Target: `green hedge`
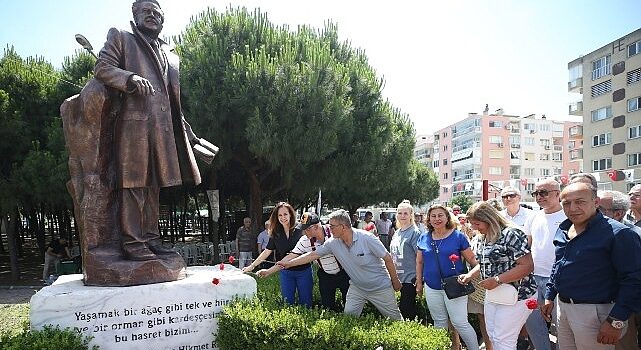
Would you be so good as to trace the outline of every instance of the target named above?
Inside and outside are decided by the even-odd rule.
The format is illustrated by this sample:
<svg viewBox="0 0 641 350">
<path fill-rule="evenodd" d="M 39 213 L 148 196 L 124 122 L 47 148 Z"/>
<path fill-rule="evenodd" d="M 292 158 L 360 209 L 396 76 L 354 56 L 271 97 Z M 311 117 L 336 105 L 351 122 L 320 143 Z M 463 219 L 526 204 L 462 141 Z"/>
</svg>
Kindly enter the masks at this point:
<svg viewBox="0 0 641 350">
<path fill-rule="evenodd" d="M 239 300 L 226 307 L 219 317 L 216 343 L 220 350 L 243 349 L 320 349 L 340 350 L 345 349 L 376 349 L 379 345 L 386 349 L 450 349 L 450 340 L 446 331 L 424 326 L 417 322 L 399 322 L 383 319 L 375 308 L 369 306 L 363 311 L 363 316 L 358 318 L 317 308 L 308 309 L 298 306 L 285 306 L 281 298 L 278 277 L 274 276 L 266 279 L 258 279 L 258 289 L 257 296 L 250 300 Z M 314 291 L 314 305 L 320 304 L 320 297 L 316 287 Z M 423 301 L 422 313 L 423 319 L 426 315 Z"/>
<path fill-rule="evenodd" d="M 46 326 L 41 330 L 30 330 L 26 326 L 22 333 L 17 334 L 3 333 L 0 337 L 0 350 L 84 350 L 88 349 L 97 350 L 98 346 L 89 347 L 90 338 L 84 336 L 70 329 L 66 329 L 62 330 L 58 327 Z"/>
</svg>

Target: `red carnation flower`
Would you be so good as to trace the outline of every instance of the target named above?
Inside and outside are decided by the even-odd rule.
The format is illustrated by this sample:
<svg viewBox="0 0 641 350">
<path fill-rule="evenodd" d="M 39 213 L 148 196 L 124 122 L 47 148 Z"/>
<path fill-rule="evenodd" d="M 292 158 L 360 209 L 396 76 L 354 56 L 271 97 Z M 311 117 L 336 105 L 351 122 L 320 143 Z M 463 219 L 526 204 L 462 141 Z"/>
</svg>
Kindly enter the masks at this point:
<svg viewBox="0 0 641 350">
<path fill-rule="evenodd" d="M 214 278 L 213 277 L 212 284 L 217 285 L 220 283 L 220 279 L 216 278 Z"/>
<path fill-rule="evenodd" d="M 537 308 L 538 308 L 538 303 L 537 299 L 531 298 L 525 301 L 527 302 L 525 303 L 528 309 L 533 310 Z"/>
<path fill-rule="evenodd" d="M 233 264 L 235 260 L 234 256 L 229 256 L 229 259 L 228 260 L 230 264 Z"/>
<path fill-rule="evenodd" d="M 221 269 L 219 270 L 224 270 L 224 263 L 220 263 L 219 268 Z"/>
<path fill-rule="evenodd" d="M 460 257 L 459 256 L 455 254 L 451 254 L 449 257 L 449 260 L 453 263 L 457 263 L 455 262 L 459 261 Z"/>
</svg>

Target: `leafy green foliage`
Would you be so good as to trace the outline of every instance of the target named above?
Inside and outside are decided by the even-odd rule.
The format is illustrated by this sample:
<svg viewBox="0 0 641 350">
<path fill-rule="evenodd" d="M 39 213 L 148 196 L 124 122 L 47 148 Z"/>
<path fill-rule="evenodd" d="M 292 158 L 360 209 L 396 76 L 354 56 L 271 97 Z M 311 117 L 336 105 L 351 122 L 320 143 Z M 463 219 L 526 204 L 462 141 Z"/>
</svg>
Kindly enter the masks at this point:
<svg viewBox="0 0 641 350">
<path fill-rule="evenodd" d="M 90 338 L 85 337 L 70 329 L 66 329 L 62 330 L 57 327 L 46 326 L 41 330 L 31 330 L 25 327 L 22 333 L 15 335 L 11 335 L 7 333 L 0 334 L 0 349 L 5 350 L 83 350 L 88 349 L 97 350 L 98 346 L 89 347 Z"/>
<path fill-rule="evenodd" d="M 272 304 L 253 299 L 239 301 L 225 308 L 225 312 L 220 316 L 218 326 L 217 344 L 220 349 L 330 349 L 373 349 L 381 345 L 386 349 L 449 349 L 450 341 L 446 331 L 423 326 L 415 322 L 401 322 L 381 319 L 372 315 L 367 315 L 358 318 L 347 315 L 315 309 L 308 310 L 303 307 L 276 307 Z"/>
<path fill-rule="evenodd" d="M 451 199 L 450 204 L 451 206 L 455 205 L 459 205 L 461 208 L 461 210 L 464 214 L 474 202 L 472 200 L 469 196 L 463 195 L 462 194 L 456 196 Z"/>
</svg>

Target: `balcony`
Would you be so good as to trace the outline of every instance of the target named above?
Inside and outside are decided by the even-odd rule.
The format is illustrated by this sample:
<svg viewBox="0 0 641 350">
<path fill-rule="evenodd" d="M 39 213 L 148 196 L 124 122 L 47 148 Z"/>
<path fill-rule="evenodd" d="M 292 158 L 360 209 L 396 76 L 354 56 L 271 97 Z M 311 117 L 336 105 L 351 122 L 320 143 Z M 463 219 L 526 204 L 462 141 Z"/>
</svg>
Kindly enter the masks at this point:
<svg viewBox="0 0 641 350">
<path fill-rule="evenodd" d="M 467 142 L 469 143 L 462 144 L 452 148 L 452 154 L 456 153 L 457 152 L 475 148 L 476 147 L 480 147 L 480 142 Z"/>
<path fill-rule="evenodd" d="M 569 112 L 567 112 L 571 115 L 578 116 L 582 116 L 583 112 L 583 103 L 582 101 L 578 101 L 569 105 Z"/>
<path fill-rule="evenodd" d="M 582 139 L 583 135 L 583 126 L 581 125 L 576 125 L 570 128 L 569 129 L 569 135 L 571 139 Z"/>
<path fill-rule="evenodd" d="M 581 93 L 583 85 L 583 81 L 582 77 L 580 77 L 568 82 L 568 92 L 577 92 Z"/>
<path fill-rule="evenodd" d="M 569 152 L 570 160 L 578 160 L 583 159 L 583 149 L 581 148 L 572 150 Z"/>
<path fill-rule="evenodd" d="M 479 126 L 472 125 L 470 126 L 460 130 L 453 130 L 452 133 L 452 139 L 463 136 L 470 133 L 475 132 L 480 133 L 480 129 L 481 130 Z"/>
<path fill-rule="evenodd" d="M 481 174 L 479 173 L 469 173 L 471 174 L 466 174 L 455 176 L 453 179 L 454 182 L 461 181 L 476 179 L 481 179 Z"/>
</svg>

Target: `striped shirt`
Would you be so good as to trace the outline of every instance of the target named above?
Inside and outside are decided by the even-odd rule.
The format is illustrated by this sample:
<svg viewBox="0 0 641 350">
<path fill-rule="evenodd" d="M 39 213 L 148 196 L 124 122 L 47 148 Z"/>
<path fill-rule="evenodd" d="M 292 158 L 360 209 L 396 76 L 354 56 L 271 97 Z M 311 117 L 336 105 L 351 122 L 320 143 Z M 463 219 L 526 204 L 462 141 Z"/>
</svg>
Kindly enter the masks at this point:
<svg viewBox="0 0 641 350">
<path fill-rule="evenodd" d="M 312 242 L 305 234 L 299 240 L 294 248 L 291 252 L 295 254 L 300 255 L 304 254 L 308 252 L 315 251 L 317 247 L 321 246 L 325 242 L 320 242 L 314 239 L 313 237 L 314 243 L 313 245 Z M 321 257 L 318 261 L 323 271 L 329 274 L 337 274 L 341 269 L 336 259 L 333 254 L 329 254 Z M 327 227 L 322 226 L 326 239 L 331 236 Z"/>
</svg>

